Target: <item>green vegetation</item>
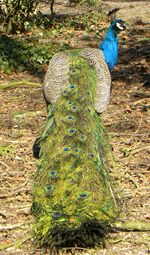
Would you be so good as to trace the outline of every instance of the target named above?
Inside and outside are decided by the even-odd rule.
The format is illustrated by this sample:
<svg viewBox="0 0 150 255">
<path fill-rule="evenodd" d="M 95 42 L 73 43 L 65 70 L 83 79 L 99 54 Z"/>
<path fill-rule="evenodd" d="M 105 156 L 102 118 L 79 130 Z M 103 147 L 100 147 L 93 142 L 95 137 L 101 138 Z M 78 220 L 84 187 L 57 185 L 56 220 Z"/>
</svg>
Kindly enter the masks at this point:
<svg viewBox="0 0 150 255">
<path fill-rule="evenodd" d="M 76 3 L 74 4 L 83 3 L 84 2 L 88 4 L 89 6 L 94 5 L 96 4 L 97 0 L 84 0 L 86 1 L 80 0 L 69 0 L 70 3 Z"/>
<path fill-rule="evenodd" d="M 36 7 L 37 1 L 33 0 L 2 0 L 1 2 L 0 11 L 1 15 L 0 16 L 0 20 L 3 24 L 2 25 L 3 29 L 8 33 L 14 33 L 18 30 L 21 31 L 25 30 L 29 28 L 30 24 L 29 22 L 34 13 L 34 11 Z"/>
<path fill-rule="evenodd" d="M 0 20 L 1 26 L 3 30 L 4 31 L 9 34 L 18 32 L 19 31 L 25 31 L 30 30 L 33 24 L 36 20 L 37 18 L 39 21 L 39 17 L 41 13 L 38 10 L 38 5 L 40 4 L 40 0 L 1 0 L 0 11 Z M 86 3 L 90 6 L 96 4 L 96 0 L 70 0 L 70 3 L 76 3 L 74 4 L 82 3 Z M 45 2 L 50 4 L 50 9 L 52 16 L 51 18 L 53 18 L 55 0 L 48 0 L 50 1 L 45 1 Z"/>
<path fill-rule="evenodd" d="M 2 35 L 0 39 L 0 69 L 5 72 L 8 73 L 12 71 L 26 71 L 24 70 L 30 71 L 30 73 L 40 70 L 42 64 L 47 64 L 52 56 L 56 51 L 63 50 L 70 47 L 70 46 L 64 43 L 58 45 L 51 41 L 46 44 L 47 43 L 40 43 L 38 38 L 33 36 L 34 37 L 28 36 L 12 38 L 5 35 Z"/>
<path fill-rule="evenodd" d="M 27 71 L 32 74 L 38 73 L 40 77 L 43 77 L 45 73 L 45 67 L 49 62 L 50 59 L 56 52 L 72 48 L 70 47 L 70 39 L 75 37 L 76 30 L 81 31 L 85 30 L 87 34 L 94 30 L 98 30 L 99 24 L 101 20 L 105 18 L 104 14 L 97 13 L 93 16 L 92 11 L 84 15 L 78 15 L 74 17 L 70 17 L 69 15 L 61 16 L 58 18 L 49 19 L 41 15 L 36 18 L 36 23 L 38 26 L 38 28 L 34 25 L 30 32 L 23 33 L 18 35 L 9 35 L 5 34 L 1 35 L 0 40 L 0 69 L 5 73 L 10 73 L 14 71 Z"/>
</svg>

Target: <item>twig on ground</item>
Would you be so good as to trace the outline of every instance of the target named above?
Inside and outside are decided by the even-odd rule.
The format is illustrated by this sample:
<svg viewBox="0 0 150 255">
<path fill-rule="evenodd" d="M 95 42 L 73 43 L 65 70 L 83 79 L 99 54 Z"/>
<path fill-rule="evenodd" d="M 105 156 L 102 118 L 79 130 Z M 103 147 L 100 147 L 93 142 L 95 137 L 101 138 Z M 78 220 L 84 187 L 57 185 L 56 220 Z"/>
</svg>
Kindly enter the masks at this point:
<svg viewBox="0 0 150 255">
<path fill-rule="evenodd" d="M 112 244 L 116 244 L 120 242 L 122 242 L 126 240 L 130 237 L 130 234 L 126 235 L 125 237 L 115 240 L 112 241 L 111 239 L 111 242 Z"/>
<path fill-rule="evenodd" d="M 2 161 L 0 161 L 0 164 L 6 168 L 6 169 L 10 171 L 10 167 L 5 163 Z"/>
<path fill-rule="evenodd" d="M 136 134 L 137 134 L 141 126 L 143 118 L 143 116 L 142 114 L 140 119 L 139 124 L 136 130 L 133 134 L 130 138 L 130 140 L 132 136 L 133 138 L 135 135 Z"/>
<path fill-rule="evenodd" d="M 12 82 L 4 84 L 0 84 L 0 90 L 5 89 L 7 89 L 13 87 L 24 85 L 24 86 L 28 86 L 41 87 L 41 84 L 35 82 L 23 81 L 15 81 L 17 82 Z"/>
<path fill-rule="evenodd" d="M 3 226 L 0 225 L 0 232 L 4 232 L 10 230 L 17 229 L 15 228 L 20 228 L 24 225 L 26 224 L 22 223 L 21 224 L 19 223 L 17 224 L 12 225 L 10 224 Z"/>
<path fill-rule="evenodd" d="M 28 180 L 26 181 L 25 182 L 25 183 L 21 185 L 21 186 L 14 189 L 14 192 L 19 190 L 26 186 L 26 184 L 30 181 Z"/>
<path fill-rule="evenodd" d="M 145 99 L 146 98 L 150 98 L 150 94 L 149 93 L 135 92 L 131 94 L 133 95 L 132 96 L 135 98 L 141 98 L 139 100 Z M 136 101 L 135 100 L 135 102 L 136 102 Z M 134 102 L 133 103 L 134 105 Z"/>
<path fill-rule="evenodd" d="M 5 220 L 7 217 L 7 216 L 4 212 L 0 211 L 0 216 L 2 216 Z"/>
<path fill-rule="evenodd" d="M 1 244 L 0 246 L 0 250 L 5 250 L 11 247 L 14 247 L 22 245 L 23 243 L 33 238 L 32 234 L 29 234 L 28 232 L 28 236 L 25 237 L 25 238 L 15 242 L 8 244 L 3 244 L 5 245 Z"/>
<path fill-rule="evenodd" d="M 147 99 L 145 98 L 141 98 L 143 99 L 140 99 L 136 101 L 135 101 L 131 104 L 135 106 L 138 105 L 140 103 L 141 103 Z"/>
<path fill-rule="evenodd" d="M 143 147 L 142 147 L 138 149 L 136 149 L 130 153 L 133 155 L 144 150 L 149 150 L 150 148 L 150 146 L 145 146 Z"/>
<path fill-rule="evenodd" d="M 27 192 L 31 191 L 31 187 L 26 187 L 25 189 L 17 190 L 14 191 L 10 193 L 6 194 L 0 194 L 0 198 L 6 198 L 11 197 L 15 195 L 17 195 L 23 192 Z"/>
<path fill-rule="evenodd" d="M 107 134 L 111 135 L 122 136 L 133 136 L 131 135 L 135 134 L 133 135 L 138 137 L 139 135 L 139 137 L 144 136 L 148 136 L 148 133 L 142 133 L 138 134 L 132 133 L 123 133 L 115 132 L 111 132 Z"/>
</svg>

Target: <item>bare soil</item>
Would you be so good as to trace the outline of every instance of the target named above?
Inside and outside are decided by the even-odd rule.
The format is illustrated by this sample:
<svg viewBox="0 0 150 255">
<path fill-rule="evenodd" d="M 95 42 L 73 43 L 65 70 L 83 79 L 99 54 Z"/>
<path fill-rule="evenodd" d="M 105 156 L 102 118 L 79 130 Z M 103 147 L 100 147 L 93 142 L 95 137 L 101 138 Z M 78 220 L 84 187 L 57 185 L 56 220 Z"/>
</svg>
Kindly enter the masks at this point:
<svg viewBox="0 0 150 255">
<path fill-rule="evenodd" d="M 116 170 L 118 190 L 119 204 L 121 211 L 120 220 L 124 221 L 128 220 L 150 222 L 150 192 L 149 188 L 150 178 L 150 114 L 150 70 L 149 62 L 150 42 L 148 39 L 149 35 L 150 17 L 150 1 L 105 1 L 108 6 L 108 10 L 117 6 L 121 7 L 117 15 L 128 22 L 129 28 L 126 34 L 120 35 L 120 55 L 119 62 L 112 74 L 113 84 L 111 102 L 106 112 L 102 114 L 103 121 L 111 138 L 115 158 L 117 162 Z M 32 155 L 32 146 L 36 138 L 40 133 L 46 118 L 46 110 L 41 88 L 28 86 L 24 85 L 7 89 L 1 91 L 0 98 L 1 103 L 0 116 L 0 125 L 1 129 L 0 138 L 0 179 L 1 183 L 0 192 L 1 205 L 0 212 L 0 236 L 1 244 L 10 246 L 10 247 L 0 253 L 1 255 L 16 254 L 28 255 L 33 254 L 46 254 L 44 251 L 38 250 L 33 246 L 31 235 L 31 224 L 33 219 L 30 210 L 32 199 L 31 191 L 36 169 L 36 161 Z M 106 249 L 84 250 L 73 249 L 67 254 L 101 255 L 145 255 L 150 254 L 150 240 L 148 232 L 131 232 L 112 233 Z M 1 79 L 0 83 L 5 83 L 18 80 L 23 80 L 41 82 L 40 80 L 24 72 L 20 74 L 5 75 L 1 73 Z M 76 33 L 76 38 L 74 38 L 74 47 L 94 46 L 98 45 L 98 41 L 92 35 L 89 41 L 82 40 L 81 33 Z M 12 246 L 13 242 L 18 243 L 18 246 Z M 58 254 L 66 254 L 64 250 Z M 60 10 L 67 8 L 66 5 Z M 108 27 L 108 23 L 103 25 Z"/>
</svg>

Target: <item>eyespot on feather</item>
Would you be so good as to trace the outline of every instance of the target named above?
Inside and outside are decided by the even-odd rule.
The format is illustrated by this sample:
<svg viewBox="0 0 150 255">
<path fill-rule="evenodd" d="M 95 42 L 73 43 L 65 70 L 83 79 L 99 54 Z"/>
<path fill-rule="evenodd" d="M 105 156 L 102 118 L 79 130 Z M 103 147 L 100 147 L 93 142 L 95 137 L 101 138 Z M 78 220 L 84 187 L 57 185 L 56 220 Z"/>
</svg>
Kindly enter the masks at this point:
<svg viewBox="0 0 150 255">
<path fill-rule="evenodd" d="M 64 147 L 63 149 L 64 153 L 68 153 L 70 150 L 70 148 L 68 147 Z"/>
<path fill-rule="evenodd" d="M 76 75 L 77 73 L 77 69 L 73 68 L 70 70 L 70 75 Z"/>
<path fill-rule="evenodd" d="M 67 101 L 66 104 L 67 109 L 70 110 L 70 107 L 75 103 L 71 101 Z"/>
<path fill-rule="evenodd" d="M 68 135 L 71 136 L 75 134 L 77 130 L 74 128 L 70 128 L 72 129 L 68 129 Z"/>
<path fill-rule="evenodd" d="M 72 105 L 70 109 L 71 109 L 72 112 L 77 112 L 79 109 L 80 108 L 76 105 Z"/>
<path fill-rule="evenodd" d="M 63 213 L 59 212 L 55 212 L 53 213 L 52 214 L 53 220 L 56 220 L 65 216 Z"/>
<path fill-rule="evenodd" d="M 74 84 L 69 84 L 68 88 L 71 90 L 74 90 L 76 87 L 76 85 Z"/>
<path fill-rule="evenodd" d="M 64 96 L 68 95 L 67 94 L 67 90 L 64 90 L 63 93 Z"/>
<path fill-rule="evenodd" d="M 90 115 L 93 115 L 94 113 L 94 111 L 92 107 L 87 107 L 86 110 Z"/>
<path fill-rule="evenodd" d="M 79 194 L 78 193 L 78 197 L 77 195 L 78 200 L 83 200 L 88 198 L 89 194 L 90 193 L 84 192 Z"/>
<path fill-rule="evenodd" d="M 51 170 L 49 173 L 49 177 L 53 179 L 57 179 L 58 178 L 58 174 L 56 170 Z"/>
<path fill-rule="evenodd" d="M 45 191 L 47 195 L 52 195 L 53 189 L 54 191 L 54 186 L 51 184 L 47 184 L 44 188 Z"/>
<path fill-rule="evenodd" d="M 66 118 L 67 123 L 68 122 L 72 122 L 76 120 L 75 116 L 73 115 L 67 115 Z"/>
</svg>

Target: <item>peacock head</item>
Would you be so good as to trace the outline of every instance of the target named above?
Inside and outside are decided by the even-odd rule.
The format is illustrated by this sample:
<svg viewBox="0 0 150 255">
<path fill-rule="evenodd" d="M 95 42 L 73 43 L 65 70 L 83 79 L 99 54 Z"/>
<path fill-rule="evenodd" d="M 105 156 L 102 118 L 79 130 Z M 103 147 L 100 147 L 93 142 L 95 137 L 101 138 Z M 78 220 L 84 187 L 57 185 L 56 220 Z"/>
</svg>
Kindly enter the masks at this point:
<svg viewBox="0 0 150 255">
<path fill-rule="evenodd" d="M 111 28 L 115 31 L 117 32 L 115 33 L 118 33 L 125 30 L 127 27 L 124 21 L 120 19 L 115 19 L 117 20 L 113 20 L 111 23 Z"/>
<path fill-rule="evenodd" d="M 109 68 L 111 71 L 116 64 L 118 59 L 118 39 L 117 35 L 120 31 L 124 31 L 126 28 L 127 27 L 125 23 L 120 19 L 116 19 L 112 21 L 110 26 L 102 43 L 100 46 L 100 51 L 101 49 L 104 55 L 105 60 Z"/>
</svg>

